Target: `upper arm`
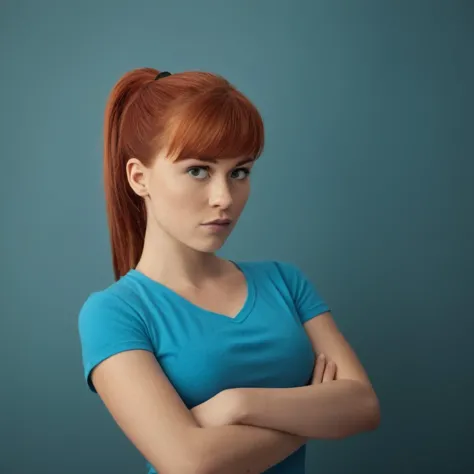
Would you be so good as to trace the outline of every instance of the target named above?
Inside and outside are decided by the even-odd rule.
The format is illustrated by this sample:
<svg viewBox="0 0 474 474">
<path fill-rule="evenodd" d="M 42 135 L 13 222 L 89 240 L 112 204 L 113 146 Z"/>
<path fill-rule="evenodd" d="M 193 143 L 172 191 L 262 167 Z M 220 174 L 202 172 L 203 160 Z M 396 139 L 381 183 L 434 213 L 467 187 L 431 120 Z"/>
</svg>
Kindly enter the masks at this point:
<svg viewBox="0 0 474 474">
<path fill-rule="evenodd" d="M 370 381 L 366 372 L 354 351 L 337 326 L 329 310 L 307 321 L 304 326 L 313 347 L 315 354 L 323 353 L 330 360 L 334 361 L 337 369 L 336 374 L 336 380 L 347 379 L 359 381 L 370 385 Z"/>
<path fill-rule="evenodd" d="M 296 312 L 302 324 L 303 324 L 317 315 L 330 310 L 329 306 L 323 299 L 316 288 L 303 272 L 295 265 L 287 262 L 276 262 L 278 268 L 288 291 Z"/>
<path fill-rule="evenodd" d="M 335 362 L 337 368 L 336 379 L 351 379 L 370 384 L 367 374 L 355 353 L 337 326 L 332 316 L 330 308 L 321 296 L 315 286 L 304 273 L 295 265 L 286 262 L 279 264 L 299 317 L 311 341 L 315 354 L 322 353 Z"/>
<path fill-rule="evenodd" d="M 140 350 L 133 350 L 117 354 L 100 363 L 92 372 L 92 381 L 100 397 L 118 425 L 129 439 L 158 472 L 175 473 L 198 472 L 197 455 L 193 449 L 193 440 L 199 428 L 191 414 L 163 372 L 152 352 Z"/>
<path fill-rule="evenodd" d="M 79 331 L 81 341 L 84 375 L 91 390 L 98 393 L 112 416 L 124 433 L 149 462 L 161 473 L 177 473 L 196 472 L 198 458 L 194 442 L 199 427 L 161 368 L 154 354 L 152 342 L 149 337 L 146 325 L 140 314 L 122 300 L 114 295 L 102 292 L 92 295 L 82 307 L 79 317 Z"/>
</svg>

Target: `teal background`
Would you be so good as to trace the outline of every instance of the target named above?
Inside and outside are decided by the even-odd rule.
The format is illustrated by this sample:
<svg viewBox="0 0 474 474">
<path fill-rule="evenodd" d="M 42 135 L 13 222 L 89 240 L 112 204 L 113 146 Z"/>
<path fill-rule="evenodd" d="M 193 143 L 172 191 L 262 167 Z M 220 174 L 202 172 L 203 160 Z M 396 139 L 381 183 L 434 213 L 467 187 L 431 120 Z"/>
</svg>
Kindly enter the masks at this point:
<svg viewBox="0 0 474 474">
<path fill-rule="evenodd" d="M 98 398 L 87 391 L 83 378 L 76 324 L 78 310 L 88 293 L 113 281 L 102 191 L 101 138 L 104 103 L 113 83 L 128 69 L 145 66 L 176 72 L 195 68 L 223 74 L 253 100 L 265 118 L 267 148 L 253 175 L 252 195 L 241 221 L 221 253 L 236 259 L 285 259 L 305 269 L 333 309 L 335 319 L 367 369 L 381 400 L 382 422 L 379 430 L 341 441 L 310 441 L 307 473 L 474 473 L 472 450 L 473 407 L 474 167 L 474 3 L 470 1 L 354 1 L 183 1 L 1 1 L 0 6 L 0 84 L 1 204 L 0 433 L 0 473 L 130 474 L 144 472 L 144 461 L 113 422 Z"/>
</svg>

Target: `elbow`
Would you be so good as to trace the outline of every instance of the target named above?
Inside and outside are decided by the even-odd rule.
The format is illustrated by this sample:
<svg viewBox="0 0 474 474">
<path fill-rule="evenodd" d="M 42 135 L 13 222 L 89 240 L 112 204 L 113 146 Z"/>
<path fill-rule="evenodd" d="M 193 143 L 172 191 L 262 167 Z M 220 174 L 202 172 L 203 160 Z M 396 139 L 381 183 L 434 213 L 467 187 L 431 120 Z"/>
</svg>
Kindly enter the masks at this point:
<svg viewBox="0 0 474 474">
<path fill-rule="evenodd" d="M 228 471 L 218 460 L 220 456 L 216 456 L 214 451 L 211 448 L 210 452 L 200 451 L 196 456 L 192 464 L 187 466 L 190 468 L 184 474 L 221 474 Z M 178 474 L 182 474 L 181 472 Z"/>
<path fill-rule="evenodd" d="M 215 470 L 212 470 L 211 466 L 202 462 L 201 458 L 193 458 L 189 456 L 187 458 L 175 463 L 175 464 L 168 469 L 164 469 L 160 470 L 155 468 L 157 472 L 165 474 L 214 474 Z"/>
<path fill-rule="evenodd" d="M 352 420 L 352 422 L 348 424 L 344 424 L 330 439 L 342 440 L 359 434 L 375 431 L 379 427 L 381 419 L 380 405 L 378 399 L 374 394 L 366 398 L 361 407 L 363 409 L 359 410 L 356 418 Z"/>
<path fill-rule="evenodd" d="M 196 467 L 194 470 L 188 471 L 188 473 L 186 474 L 218 474 L 223 471 L 218 471 L 213 467 L 209 465 L 201 465 L 200 467 Z"/>
<path fill-rule="evenodd" d="M 203 441 L 201 428 L 199 428 L 198 436 L 194 438 L 193 442 L 188 445 L 186 449 L 186 456 L 182 456 L 181 464 L 178 470 L 174 470 L 172 474 L 217 474 L 223 471 L 219 470 L 216 470 L 215 461 L 215 457 L 213 454 L 212 450 L 207 449 L 207 444 Z"/>
<path fill-rule="evenodd" d="M 371 384 L 363 384 L 365 389 L 361 392 L 362 398 L 362 404 L 363 410 L 360 412 L 363 413 L 364 427 L 364 431 L 371 431 L 375 430 L 379 427 L 381 419 L 381 413 L 380 402 L 376 393 L 373 388 Z"/>
<path fill-rule="evenodd" d="M 196 459 L 195 462 L 190 465 L 188 464 L 184 471 L 182 469 L 178 474 L 220 474 L 223 470 L 218 470 L 212 463 L 206 462 L 201 459 Z"/>
<path fill-rule="evenodd" d="M 370 421 L 369 430 L 371 431 L 375 430 L 380 426 L 381 420 L 381 412 L 380 403 L 378 397 L 374 394 L 370 405 L 371 405 L 369 413 L 370 413 Z"/>
<path fill-rule="evenodd" d="M 210 464 L 211 458 L 204 453 L 204 444 L 200 441 L 200 434 L 180 442 L 180 450 L 165 460 L 161 459 L 149 459 L 150 463 L 158 473 L 169 474 L 209 474 L 214 473 L 213 468 Z"/>
<path fill-rule="evenodd" d="M 214 455 L 213 457 L 205 456 L 202 452 L 201 455 L 195 458 L 194 462 L 190 469 L 186 471 L 186 474 L 220 474 L 226 470 L 221 467 L 216 465 L 216 458 Z"/>
<path fill-rule="evenodd" d="M 372 386 L 369 387 L 369 392 L 367 396 L 367 403 L 366 405 L 367 409 L 368 427 L 368 431 L 372 431 L 378 428 L 380 424 L 381 420 L 381 411 L 380 402 L 378 397 Z"/>
<path fill-rule="evenodd" d="M 371 387 L 365 399 L 364 408 L 364 427 L 363 431 L 367 431 L 367 432 L 376 430 L 380 426 L 381 418 L 381 412 L 380 403 L 378 398 L 376 394 Z"/>
<path fill-rule="evenodd" d="M 380 426 L 381 418 L 381 411 L 379 399 L 373 389 L 369 385 L 368 389 L 362 397 L 358 404 L 359 408 L 357 411 L 357 415 L 350 425 L 345 427 L 346 429 L 340 431 L 335 437 L 337 439 L 342 439 L 356 435 L 361 433 L 375 431 Z"/>
<path fill-rule="evenodd" d="M 162 462 L 150 462 L 154 469 L 157 473 L 168 474 L 210 474 L 210 472 L 198 459 L 191 456 L 190 457 L 189 452 L 187 456 L 182 456 L 181 459 L 176 459 L 172 462 L 167 465 Z"/>
</svg>

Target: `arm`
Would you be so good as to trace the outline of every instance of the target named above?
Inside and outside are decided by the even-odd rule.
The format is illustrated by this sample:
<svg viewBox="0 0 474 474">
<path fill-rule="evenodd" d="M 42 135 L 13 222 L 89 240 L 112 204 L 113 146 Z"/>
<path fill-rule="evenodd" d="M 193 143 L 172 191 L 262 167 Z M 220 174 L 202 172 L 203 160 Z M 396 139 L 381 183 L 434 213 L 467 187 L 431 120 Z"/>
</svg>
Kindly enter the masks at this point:
<svg viewBox="0 0 474 474">
<path fill-rule="evenodd" d="M 203 428 L 200 439 L 201 455 L 206 460 L 204 463 L 206 467 L 203 472 L 207 474 L 220 474 L 224 472 L 228 474 L 260 474 L 285 459 L 307 442 L 305 438 L 265 428 L 241 425 L 230 425 L 221 427 Z"/>
<path fill-rule="evenodd" d="M 265 428 L 248 426 L 227 426 L 207 428 L 201 428 L 174 389 L 151 352 L 142 350 L 130 350 L 113 355 L 99 364 L 93 371 L 91 377 L 98 394 L 116 422 L 131 442 L 156 469 L 164 474 L 210 474 L 221 472 L 223 468 L 227 474 L 258 474 L 284 459 L 306 442 L 304 438 Z"/>
<path fill-rule="evenodd" d="M 341 439 L 361 432 L 375 429 L 378 424 L 378 408 L 376 399 L 367 386 L 357 381 L 349 380 L 338 380 L 324 384 L 284 389 L 262 388 L 252 388 L 236 389 L 242 392 L 245 408 L 244 413 L 238 422 L 249 425 L 272 428 L 310 438 L 321 439 Z"/>
<path fill-rule="evenodd" d="M 241 421 L 244 405 L 241 392 L 237 389 L 226 389 L 205 402 L 193 408 L 191 412 L 197 423 L 202 427 L 216 427 L 239 424 L 239 419 Z M 273 440 L 273 449 L 268 452 L 260 452 L 260 441 L 266 434 L 265 430 L 261 432 L 261 427 L 245 426 L 249 435 L 239 447 L 244 453 L 248 451 L 250 460 L 257 456 L 256 470 L 263 466 L 262 470 L 276 464 L 273 460 L 281 461 L 294 451 L 295 438 L 300 440 L 296 447 L 300 447 L 309 440 L 305 437 L 294 436 L 288 433 L 276 431 L 273 433 L 278 433 L 278 437 Z M 337 370 L 336 365 L 330 360 L 326 365 L 326 361 L 318 360 L 315 365 L 311 381 L 312 385 L 333 381 Z M 211 472 L 220 473 L 227 470 L 228 460 L 214 457 Z M 240 473 L 240 466 L 236 466 Z"/>
<path fill-rule="evenodd" d="M 380 421 L 380 409 L 378 399 L 364 369 L 346 340 L 338 329 L 330 313 L 326 312 L 306 322 L 305 327 L 312 344 L 315 353 L 323 353 L 338 366 L 336 378 L 330 383 L 285 389 L 269 389 L 251 388 L 237 389 L 242 395 L 244 402 L 243 414 L 239 421 L 245 424 L 271 428 L 311 438 L 330 439 L 341 438 L 377 428 Z"/>
</svg>

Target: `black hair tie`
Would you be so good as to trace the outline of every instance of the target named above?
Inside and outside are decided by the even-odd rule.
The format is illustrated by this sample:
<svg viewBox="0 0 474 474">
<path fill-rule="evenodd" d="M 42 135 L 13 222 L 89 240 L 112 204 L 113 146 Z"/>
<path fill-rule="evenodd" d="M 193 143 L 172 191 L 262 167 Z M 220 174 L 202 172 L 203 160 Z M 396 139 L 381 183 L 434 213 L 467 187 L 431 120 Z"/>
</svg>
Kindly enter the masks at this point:
<svg viewBox="0 0 474 474">
<path fill-rule="evenodd" d="M 157 80 L 161 78 L 170 76 L 171 74 L 170 72 L 164 71 L 162 72 L 160 72 L 155 78 L 155 80 Z"/>
</svg>

